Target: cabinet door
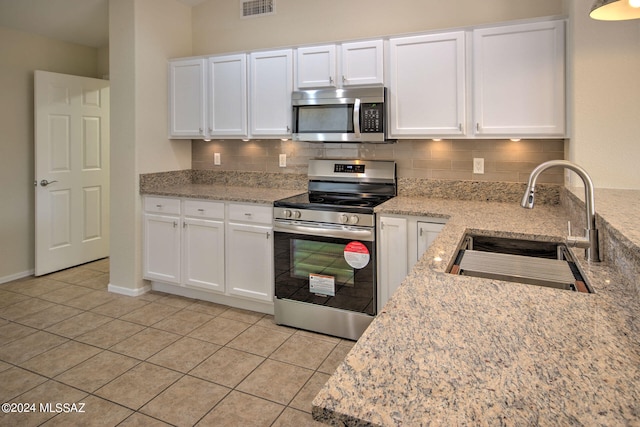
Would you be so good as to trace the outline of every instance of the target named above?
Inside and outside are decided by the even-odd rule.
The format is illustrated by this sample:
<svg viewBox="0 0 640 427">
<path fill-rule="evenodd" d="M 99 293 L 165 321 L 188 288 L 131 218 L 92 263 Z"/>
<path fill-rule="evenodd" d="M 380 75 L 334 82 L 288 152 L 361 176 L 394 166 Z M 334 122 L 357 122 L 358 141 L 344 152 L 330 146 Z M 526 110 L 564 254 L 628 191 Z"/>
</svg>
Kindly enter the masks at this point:
<svg viewBox="0 0 640 427">
<path fill-rule="evenodd" d="M 224 293 L 224 222 L 191 218 L 185 218 L 183 236 L 183 260 L 182 283 L 191 286 Z"/>
<path fill-rule="evenodd" d="M 274 282 L 273 273 L 273 236 L 272 227 L 233 223 L 229 223 L 227 227 L 227 293 L 264 301 L 272 302 Z"/>
<path fill-rule="evenodd" d="M 369 41 L 348 43 L 341 44 L 341 63 L 342 73 L 341 77 L 343 86 L 384 84 L 383 61 L 383 45 L 382 40 Z"/>
<path fill-rule="evenodd" d="M 545 22 L 475 30 L 473 34 L 474 106 L 475 132 L 481 135 L 531 136 L 563 136 L 565 131 L 565 87 L 564 22 L 560 21 Z"/>
<path fill-rule="evenodd" d="M 389 97 L 390 101 L 390 134 L 394 137 L 406 137 L 460 135 L 464 134 L 465 112 L 465 39 L 464 32 L 449 33 L 390 39 Z"/>
<path fill-rule="evenodd" d="M 247 67 L 245 54 L 208 58 L 209 78 L 209 115 L 208 120 L 209 126 L 208 131 L 211 136 L 248 136 L 247 103 Z"/>
<path fill-rule="evenodd" d="M 434 223 L 418 221 L 417 224 L 417 252 L 415 260 L 412 260 L 411 266 L 417 262 L 431 245 L 438 235 L 443 228 L 445 224 L 438 223 Z"/>
<path fill-rule="evenodd" d="M 379 269 L 378 292 L 379 296 L 378 309 L 381 309 L 391 296 L 397 289 L 408 273 L 407 224 L 407 220 L 403 218 L 389 217 L 381 217 L 379 231 L 379 248 L 378 255 Z"/>
<path fill-rule="evenodd" d="M 250 87 L 251 98 L 250 109 L 250 135 L 257 137 L 261 136 L 270 137 L 291 137 L 291 120 L 292 116 L 291 95 L 293 84 L 292 51 L 289 49 L 277 51 L 252 53 L 250 57 L 251 68 L 250 77 L 251 82 Z"/>
<path fill-rule="evenodd" d="M 298 48 L 296 52 L 297 66 L 297 87 L 301 89 L 307 88 L 330 87 L 336 87 L 336 54 L 335 45 L 329 45 L 325 46 L 319 46 Z"/>
<path fill-rule="evenodd" d="M 187 139 L 205 136 L 205 94 L 205 77 L 206 71 L 204 59 L 187 59 L 183 60 L 173 60 L 169 62 L 169 136 L 178 139 L 183 138 Z"/>
<path fill-rule="evenodd" d="M 178 284 L 180 283 L 180 265 L 181 261 L 180 242 L 181 236 L 179 224 L 180 220 L 179 216 L 172 216 L 152 214 L 145 214 L 143 228 L 144 237 L 143 250 L 143 277 L 146 279 Z"/>
</svg>

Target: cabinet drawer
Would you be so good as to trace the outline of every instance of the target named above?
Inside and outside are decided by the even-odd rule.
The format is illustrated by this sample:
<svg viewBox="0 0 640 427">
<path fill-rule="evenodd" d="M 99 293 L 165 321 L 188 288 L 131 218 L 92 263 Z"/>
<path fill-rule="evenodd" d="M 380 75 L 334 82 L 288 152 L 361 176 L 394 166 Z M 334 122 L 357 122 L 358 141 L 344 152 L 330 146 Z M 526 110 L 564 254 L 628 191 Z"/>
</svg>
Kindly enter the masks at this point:
<svg viewBox="0 0 640 427">
<path fill-rule="evenodd" d="M 218 202 L 195 200 L 186 200 L 184 203 L 184 215 L 192 217 L 217 219 L 224 219 L 224 203 Z"/>
<path fill-rule="evenodd" d="M 180 200 L 178 199 L 158 197 L 144 197 L 144 211 L 149 212 L 171 214 L 180 215 Z"/>
<path fill-rule="evenodd" d="M 272 224 L 273 210 L 272 206 L 260 205 L 238 204 L 229 204 L 229 221 L 239 221 L 255 223 Z"/>
</svg>

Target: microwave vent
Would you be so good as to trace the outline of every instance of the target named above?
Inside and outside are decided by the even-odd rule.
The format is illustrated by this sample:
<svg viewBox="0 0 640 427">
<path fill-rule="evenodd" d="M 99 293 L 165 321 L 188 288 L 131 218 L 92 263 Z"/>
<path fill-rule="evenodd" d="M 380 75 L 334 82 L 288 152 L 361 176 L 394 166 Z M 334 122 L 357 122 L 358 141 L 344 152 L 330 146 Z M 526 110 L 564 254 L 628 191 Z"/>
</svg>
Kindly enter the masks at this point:
<svg viewBox="0 0 640 427">
<path fill-rule="evenodd" d="M 241 18 L 246 18 L 262 16 L 275 14 L 275 0 L 241 0 Z"/>
</svg>

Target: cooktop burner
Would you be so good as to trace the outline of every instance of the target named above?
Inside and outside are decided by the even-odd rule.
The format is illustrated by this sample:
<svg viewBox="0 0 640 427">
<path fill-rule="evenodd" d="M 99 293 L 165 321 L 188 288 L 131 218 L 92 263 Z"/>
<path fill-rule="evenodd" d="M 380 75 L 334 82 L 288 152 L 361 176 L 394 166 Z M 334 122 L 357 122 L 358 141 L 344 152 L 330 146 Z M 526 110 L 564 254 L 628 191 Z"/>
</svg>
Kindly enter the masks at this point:
<svg viewBox="0 0 640 427">
<path fill-rule="evenodd" d="M 303 209 L 330 210 L 339 210 L 347 212 L 371 212 L 374 207 L 390 199 L 393 196 L 364 196 L 354 195 L 322 194 L 304 193 L 298 195 L 276 201 L 273 206 L 280 207 Z"/>
</svg>

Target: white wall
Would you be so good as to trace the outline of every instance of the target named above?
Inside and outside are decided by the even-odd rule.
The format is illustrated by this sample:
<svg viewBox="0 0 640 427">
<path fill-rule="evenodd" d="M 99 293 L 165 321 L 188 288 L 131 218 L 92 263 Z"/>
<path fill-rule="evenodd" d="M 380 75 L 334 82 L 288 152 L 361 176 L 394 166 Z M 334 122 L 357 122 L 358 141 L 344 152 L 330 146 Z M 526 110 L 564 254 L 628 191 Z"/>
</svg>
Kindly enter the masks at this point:
<svg viewBox="0 0 640 427">
<path fill-rule="evenodd" d="M 37 35 L 0 27 L 0 87 L 2 91 L 0 98 L 0 197 L 2 203 L 0 209 L 0 283 L 33 273 L 35 261 L 34 256 L 34 178 L 33 83 L 34 70 L 39 70 L 90 77 L 100 77 L 98 72 L 97 49 L 48 39 Z"/>
<path fill-rule="evenodd" d="M 239 0 L 209 0 L 193 8 L 193 54 L 197 55 L 258 49 L 389 35 L 480 24 L 562 14 L 563 2 L 559 0 L 460 0 L 453 1 L 435 0 L 321 0 L 276 0 L 276 15 L 240 19 Z"/>
<path fill-rule="evenodd" d="M 184 141 L 170 141 L 167 137 L 167 58 L 191 55 L 191 9 L 175 0 L 110 0 L 110 36 L 111 114 L 111 229 L 110 290 L 137 295 L 144 286 L 141 270 L 141 198 L 139 194 L 139 173 L 186 169 L 191 168 L 191 148 L 189 143 Z"/>
<path fill-rule="evenodd" d="M 592 0 L 570 0 L 569 75 L 570 90 L 569 113 L 573 133 L 568 146 L 568 158 L 584 167 L 590 174 L 597 188 L 640 189 L 640 173 L 637 168 L 640 157 L 640 20 L 609 22 L 592 20 L 588 16 Z"/>
</svg>

